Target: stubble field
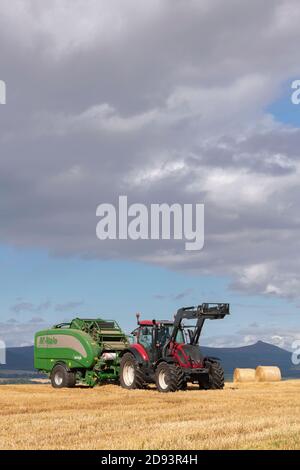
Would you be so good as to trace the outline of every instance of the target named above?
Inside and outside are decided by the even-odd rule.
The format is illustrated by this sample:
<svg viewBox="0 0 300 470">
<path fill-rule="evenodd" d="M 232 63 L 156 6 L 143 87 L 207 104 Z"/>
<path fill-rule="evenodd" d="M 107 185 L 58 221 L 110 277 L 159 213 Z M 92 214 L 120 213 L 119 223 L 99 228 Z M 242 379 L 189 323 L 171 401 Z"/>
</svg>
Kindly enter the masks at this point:
<svg viewBox="0 0 300 470">
<path fill-rule="evenodd" d="M 191 388 L 187 391 L 170 394 L 160 394 L 155 389 L 132 391 L 127 391 L 117 386 L 107 385 L 91 389 L 82 388 L 54 390 L 49 384 L 33 385 L 0 385 L 0 449 L 185 449 L 300 449 L 300 380 L 267 384 L 237 384 L 227 383 L 224 391 L 200 391 L 196 388 Z"/>
</svg>

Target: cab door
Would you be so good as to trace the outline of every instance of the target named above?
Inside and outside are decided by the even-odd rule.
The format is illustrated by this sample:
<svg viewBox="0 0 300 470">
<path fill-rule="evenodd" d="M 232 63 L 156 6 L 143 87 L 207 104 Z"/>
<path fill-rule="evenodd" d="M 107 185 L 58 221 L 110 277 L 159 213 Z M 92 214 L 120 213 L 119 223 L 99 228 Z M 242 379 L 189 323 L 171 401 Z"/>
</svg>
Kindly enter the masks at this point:
<svg viewBox="0 0 300 470">
<path fill-rule="evenodd" d="M 153 361 L 154 355 L 154 339 L 153 334 L 154 336 L 154 330 L 152 326 L 141 326 L 139 329 L 137 337 L 137 342 L 144 347 L 148 354 L 151 361 Z"/>
</svg>

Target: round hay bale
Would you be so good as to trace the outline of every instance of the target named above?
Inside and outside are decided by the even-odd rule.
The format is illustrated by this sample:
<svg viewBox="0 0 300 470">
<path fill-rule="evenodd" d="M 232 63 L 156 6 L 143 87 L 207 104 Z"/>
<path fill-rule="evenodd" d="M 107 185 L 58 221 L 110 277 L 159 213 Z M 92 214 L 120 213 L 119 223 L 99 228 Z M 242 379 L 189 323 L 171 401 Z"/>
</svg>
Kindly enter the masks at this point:
<svg viewBox="0 0 300 470">
<path fill-rule="evenodd" d="M 258 366 L 256 369 L 255 373 L 256 381 L 261 382 L 276 382 L 281 381 L 281 372 L 279 368 L 280 367 L 272 366 Z"/>
<path fill-rule="evenodd" d="M 234 373 L 233 378 L 234 382 L 254 382 L 255 380 L 255 369 L 241 368 L 236 368 L 234 371 Z"/>
</svg>

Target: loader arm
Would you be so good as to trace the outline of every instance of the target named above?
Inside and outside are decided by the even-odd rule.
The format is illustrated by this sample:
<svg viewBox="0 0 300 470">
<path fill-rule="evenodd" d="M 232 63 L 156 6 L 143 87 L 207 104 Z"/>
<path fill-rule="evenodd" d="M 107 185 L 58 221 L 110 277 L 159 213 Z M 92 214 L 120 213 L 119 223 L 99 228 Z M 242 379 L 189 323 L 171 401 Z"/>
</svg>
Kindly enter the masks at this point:
<svg viewBox="0 0 300 470">
<path fill-rule="evenodd" d="M 218 319 L 222 319 L 229 314 L 229 304 L 221 303 L 204 303 L 195 307 L 186 307 L 180 308 L 177 312 L 175 316 L 174 323 L 174 327 L 170 339 L 169 344 L 174 343 L 178 332 L 184 319 L 197 319 L 197 321 L 193 335 L 190 340 L 190 344 L 197 344 L 204 324 L 205 320 L 209 319 L 213 320 Z"/>
</svg>

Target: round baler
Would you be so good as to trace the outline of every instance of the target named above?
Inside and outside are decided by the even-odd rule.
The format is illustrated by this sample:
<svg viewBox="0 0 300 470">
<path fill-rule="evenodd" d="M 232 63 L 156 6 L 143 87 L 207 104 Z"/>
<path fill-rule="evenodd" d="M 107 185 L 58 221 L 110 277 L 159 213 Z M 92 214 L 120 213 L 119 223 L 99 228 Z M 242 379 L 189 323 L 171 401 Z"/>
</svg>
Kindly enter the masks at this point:
<svg viewBox="0 0 300 470">
<path fill-rule="evenodd" d="M 50 375 L 52 385 L 56 388 L 67 387 L 73 387 L 78 382 L 91 386 L 109 380 L 118 380 L 120 365 L 120 354 L 128 345 L 127 337 L 114 320 L 90 319 L 83 319 L 77 318 L 68 323 L 64 323 L 57 325 L 50 329 L 37 332 L 35 336 L 34 355 L 34 367 L 40 371 Z"/>
</svg>

